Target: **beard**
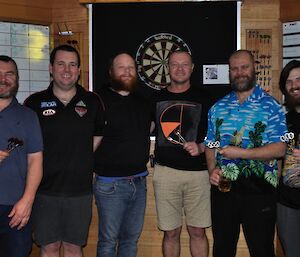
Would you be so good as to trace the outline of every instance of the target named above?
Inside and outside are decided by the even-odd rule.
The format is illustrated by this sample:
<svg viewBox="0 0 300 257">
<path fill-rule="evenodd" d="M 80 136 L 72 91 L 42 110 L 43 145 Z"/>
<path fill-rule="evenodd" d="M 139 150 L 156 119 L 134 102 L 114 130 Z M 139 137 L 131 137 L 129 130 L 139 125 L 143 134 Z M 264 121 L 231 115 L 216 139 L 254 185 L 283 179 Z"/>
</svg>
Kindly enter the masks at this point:
<svg viewBox="0 0 300 257">
<path fill-rule="evenodd" d="M 7 82 L 3 83 L 0 82 L 0 88 L 3 87 L 9 87 L 9 90 L 4 92 L 5 93 L 1 93 L 1 90 L 0 93 L 0 99 L 6 99 L 16 96 L 19 86 L 19 85 L 17 82 L 15 86 L 11 86 L 11 84 L 5 83 Z"/>
<path fill-rule="evenodd" d="M 295 97 L 290 95 L 288 91 L 285 96 L 286 97 L 285 99 L 286 105 L 288 108 L 289 109 L 294 109 L 295 107 L 299 107 L 300 105 L 300 97 Z"/>
<path fill-rule="evenodd" d="M 233 77 L 235 78 L 230 77 L 230 81 L 232 89 L 237 92 L 244 92 L 248 91 L 254 87 L 255 87 L 256 83 L 256 75 L 254 70 L 251 75 L 252 76 L 239 76 Z M 241 83 L 239 80 L 240 78 L 244 78 L 245 81 Z"/>
<path fill-rule="evenodd" d="M 131 92 L 135 90 L 137 86 L 138 83 L 137 76 L 131 76 L 131 79 L 125 81 L 121 79 L 123 78 L 117 77 L 113 72 L 111 75 L 110 82 L 111 88 L 115 90 L 116 91 L 124 91 Z"/>
</svg>

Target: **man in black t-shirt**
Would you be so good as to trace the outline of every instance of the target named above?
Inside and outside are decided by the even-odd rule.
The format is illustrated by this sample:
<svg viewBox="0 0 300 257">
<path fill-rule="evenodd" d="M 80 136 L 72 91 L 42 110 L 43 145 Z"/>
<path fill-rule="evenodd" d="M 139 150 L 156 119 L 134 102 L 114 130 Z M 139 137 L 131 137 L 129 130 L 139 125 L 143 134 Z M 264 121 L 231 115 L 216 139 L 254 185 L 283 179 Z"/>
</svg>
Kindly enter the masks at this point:
<svg viewBox="0 0 300 257">
<path fill-rule="evenodd" d="M 211 225 L 210 204 L 210 185 L 204 153 L 204 147 L 203 142 L 207 127 L 208 97 L 206 93 L 200 88 L 191 87 L 190 78 L 194 66 L 191 56 L 188 52 L 180 51 L 175 51 L 169 57 L 168 65 L 171 83 L 167 88 L 162 90 L 155 98 L 156 106 L 156 130 L 155 158 L 156 162 L 153 179 L 158 220 L 158 227 L 164 232 L 163 245 L 163 253 L 164 257 L 172 257 L 179 256 L 180 252 L 180 237 L 182 225 L 182 211 L 184 210 L 188 232 L 190 237 L 190 250 L 193 257 L 204 256 L 208 256 L 208 244 L 205 229 Z"/>
<path fill-rule="evenodd" d="M 285 159 L 281 175 L 278 191 L 279 202 L 277 206 L 277 221 L 278 231 L 285 255 L 285 257 L 298 257 L 300 252 L 300 247 L 299 243 L 300 237 L 300 148 L 299 150 L 300 144 L 300 61 L 293 60 L 285 66 L 281 73 L 279 84 L 280 85 L 280 89 L 285 96 L 287 105 L 289 111 L 286 115 L 288 130 L 294 135 L 288 143 L 287 153 Z"/>
<path fill-rule="evenodd" d="M 109 72 L 111 80 L 109 86 L 100 91 L 100 95 L 103 100 L 105 109 L 105 126 L 101 137 L 101 141 L 99 146 L 95 153 L 95 169 L 94 192 L 99 218 L 99 238 L 97 248 L 97 257 L 114 257 L 118 256 L 135 257 L 137 253 L 137 244 L 143 227 L 147 193 L 146 184 L 146 177 L 148 173 L 146 165 L 149 158 L 151 113 L 151 105 L 147 104 L 147 100 L 136 94 L 135 89 L 137 85 L 137 75 L 135 62 L 133 58 L 126 53 L 121 53 L 113 58 Z"/>
<path fill-rule="evenodd" d="M 82 256 L 82 246 L 86 244 L 91 216 L 92 196 L 93 160 L 93 148 L 99 140 L 103 124 L 102 103 L 97 95 L 86 90 L 77 84 L 80 72 L 80 57 L 76 49 L 68 45 L 62 45 L 55 48 L 50 55 L 50 72 L 53 79 L 48 89 L 31 95 L 24 103 L 37 113 L 41 124 L 44 143 L 44 149 L 43 176 L 33 208 L 33 225 L 35 242 L 41 246 L 41 257 L 59 257 L 61 245 L 64 250 L 64 256 Z"/>
</svg>

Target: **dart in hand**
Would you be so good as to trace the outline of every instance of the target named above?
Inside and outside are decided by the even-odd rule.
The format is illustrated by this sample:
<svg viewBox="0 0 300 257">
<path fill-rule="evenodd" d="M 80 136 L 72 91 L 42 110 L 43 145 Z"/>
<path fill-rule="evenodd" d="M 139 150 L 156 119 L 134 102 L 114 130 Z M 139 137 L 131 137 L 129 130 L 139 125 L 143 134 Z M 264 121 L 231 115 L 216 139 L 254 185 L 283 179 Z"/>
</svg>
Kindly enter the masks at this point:
<svg viewBox="0 0 300 257">
<path fill-rule="evenodd" d="M 23 145 L 23 141 L 17 138 L 9 138 L 8 140 L 8 144 L 6 150 L 9 153 L 15 149 L 16 148 Z"/>
</svg>

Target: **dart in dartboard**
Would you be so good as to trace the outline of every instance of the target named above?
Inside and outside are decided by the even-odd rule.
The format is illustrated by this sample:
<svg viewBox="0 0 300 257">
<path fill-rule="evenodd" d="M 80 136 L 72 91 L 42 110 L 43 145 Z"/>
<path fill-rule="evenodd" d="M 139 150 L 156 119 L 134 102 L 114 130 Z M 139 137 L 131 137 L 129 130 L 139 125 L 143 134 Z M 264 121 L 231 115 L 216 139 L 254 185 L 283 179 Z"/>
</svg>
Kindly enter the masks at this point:
<svg viewBox="0 0 300 257">
<path fill-rule="evenodd" d="M 9 138 L 8 140 L 8 144 L 5 151 L 9 153 L 18 147 L 22 146 L 23 145 L 23 141 L 21 139 L 15 138 Z"/>
</svg>

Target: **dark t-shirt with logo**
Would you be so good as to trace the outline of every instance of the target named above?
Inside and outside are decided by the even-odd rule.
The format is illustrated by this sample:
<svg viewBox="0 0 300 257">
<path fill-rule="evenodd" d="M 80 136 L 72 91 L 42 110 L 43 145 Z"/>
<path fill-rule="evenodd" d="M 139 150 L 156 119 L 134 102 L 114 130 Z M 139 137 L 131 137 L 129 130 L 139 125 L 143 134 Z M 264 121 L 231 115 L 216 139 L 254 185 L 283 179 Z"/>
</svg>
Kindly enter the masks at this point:
<svg viewBox="0 0 300 257">
<path fill-rule="evenodd" d="M 207 126 L 207 115 L 210 102 L 210 98 L 205 90 L 191 86 L 187 91 L 180 93 L 173 93 L 165 89 L 164 89 L 155 96 L 155 105 L 156 131 L 155 158 L 157 163 L 162 165 L 181 170 L 206 170 L 207 168 L 204 152 L 199 155 L 201 156 L 191 156 L 187 151 L 183 149 L 183 145 L 184 141 L 202 143 L 206 134 Z"/>
<path fill-rule="evenodd" d="M 53 93 L 53 86 L 51 83 L 48 89 L 31 95 L 24 103 L 36 112 L 39 118 L 42 130 L 44 145 L 43 177 L 38 192 L 42 194 L 58 196 L 77 196 L 91 194 L 92 190 L 93 162 L 93 136 L 101 135 L 104 124 L 103 107 L 101 100 L 96 94 L 87 91 L 79 85 L 76 86 L 77 90 L 76 94 L 66 106 L 60 102 L 58 98 Z"/>
</svg>

